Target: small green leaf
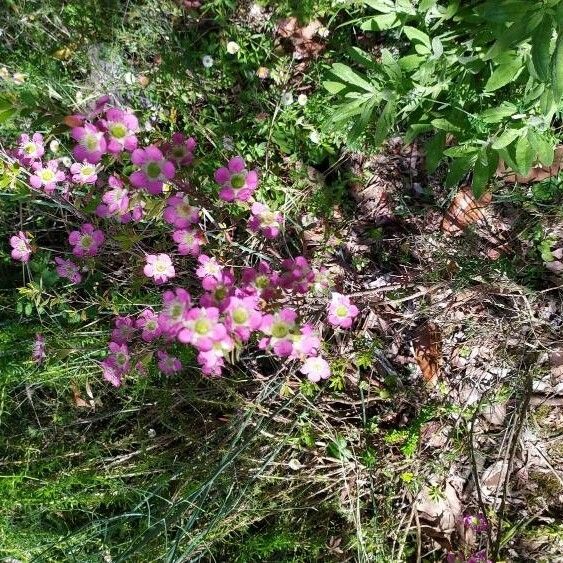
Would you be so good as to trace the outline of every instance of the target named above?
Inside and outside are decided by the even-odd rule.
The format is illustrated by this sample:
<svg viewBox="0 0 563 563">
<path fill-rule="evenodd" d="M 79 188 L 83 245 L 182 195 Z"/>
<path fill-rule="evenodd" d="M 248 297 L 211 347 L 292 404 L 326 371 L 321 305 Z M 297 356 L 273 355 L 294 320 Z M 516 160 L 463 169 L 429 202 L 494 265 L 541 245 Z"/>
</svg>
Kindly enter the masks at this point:
<svg viewBox="0 0 563 563">
<path fill-rule="evenodd" d="M 422 44 L 427 47 L 428 51 L 432 50 L 431 49 L 431 42 L 430 38 L 427 34 L 420 30 L 414 27 L 410 26 L 404 26 L 403 30 L 408 39 L 412 42 L 418 42 Z"/>
<path fill-rule="evenodd" d="M 555 103 L 559 103 L 560 99 L 563 94 L 563 31 L 561 31 L 558 36 L 555 51 L 552 57 L 551 66 L 551 74 L 553 95 Z"/>
<path fill-rule="evenodd" d="M 479 153 L 475 164 L 472 181 L 472 191 L 476 198 L 480 198 L 485 192 L 490 176 L 490 172 L 486 149 L 484 147 Z"/>
<path fill-rule="evenodd" d="M 486 123 L 496 123 L 501 122 L 504 118 L 509 117 L 513 115 L 517 112 L 517 108 L 513 103 L 505 102 L 500 106 L 493 108 L 488 109 L 479 114 L 479 118 Z"/>
<path fill-rule="evenodd" d="M 401 58 L 398 61 L 400 68 L 404 71 L 409 73 L 419 68 L 422 63 L 426 60 L 426 57 L 416 54 L 412 54 Z"/>
<path fill-rule="evenodd" d="M 528 136 L 522 136 L 517 139 L 515 150 L 515 163 L 517 167 L 517 171 L 522 175 L 527 175 L 532 166 L 535 153 L 527 137 Z"/>
<path fill-rule="evenodd" d="M 452 187 L 458 185 L 462 179 L 469 171 L 471 167 L 473 160 L 471 157 L 463 157 L 461 158 L 457 158 L 452 160 L 449 167 L 448 173 L 446 177 L 445 182 L 446 187 Z"/>
<path fill-rule="evenodd" d="M 331 94 L 337 94 L 346 88 L 346 85 L 343 84 L 338 82 L 332 81 L 324 81 L 323 84 L 324 88 Z"/>
<path fill-rule="evenodd" d="M 360 75 L 354 71 L 348 66 L 341 63 L 334 63 L 331 69 L 332 73 L 341 80 L 351 85 L 356 86 L 370 93 L 374 89 L 372 85 Z"/>
<path fill-rule="evenodd" d="M 515 57 L 499 65 L 491 75 L 484 88 L 485 92 L 491 92 L 499 89 L 511 82 L 518 76 L 523 69 L 522 61 L 520 57 Z"/>
<path fill-rule="evenodd" d="M 509 128 L 504 131 L 492 144 L 492 149 L 498 150 L 503 148 L 511 144 L 517 137 L 521 135 L 523 129 Z"/>
<path fill-rule="evenodd" d="M 443 149 L 445 145 L 446 133 L 442 131 L 436 134 L 428 141 L 424 145 L 426 156 L 426 167 L 429 173 L 434 172 L 438 166 L 440 161 L 443 157 L 444 153 Z"/>
<path fill-rule="evenodd" d="M 395 121 L 395 116 L 396 102 L 395 98 L 391 98 L 385 105 L 377 121 L 373 140 L 373 144 L 377 147 L 385 140 L 389 132 Z"/>
<path fill-rule="evenodd" d="M 551 166 L 554 160 L 554 143 L 552 142 L 545 136 L 532 129 L 528 130 L 528 139 L 533 149 L 537 155 L 537 157 L 541 164 L 548 167 Z"/>
<path fill-rule="evenodd" d="M 436 118 L 431 121 L 431 124 L 437 129 L 448 132 L 457 132 L 461 129 L 456 125 L 444 118 Z"/>
<path fill-rule="evenodd" d="M 401 24 L 401 21 L 395 13 L 389 13 L 373 17 L 361 23 L 360 29 L 364 31 L 383 31 L 397 27 Z"/>
<path fill-rule="evenodd" d="M 397 83 L 402 80 L 402 72 L 400 67 L 396 59 L 394 58 L 389 50 L 385 48 L 381 50 L 381 64 L 385 72 L 391 80 Z"/>
<path fill-rule="evenodd" d="M 531 44 L 532 42 L 531 54 L 534 68 L 539 79 L 545 82 L 549 79 L 550 49 L 553 30 L 553 21 L 551 17 L 547 16 L 543 19 L 542 23 L 535 32 L 532 37 Z"/>
<path fill-rule="evenodd" d="M 394 11 L 395 6 L 392 0 L 363 0 L 364 4 L 380 12 L 385 13 L 390 13 Z"/>
</svg>

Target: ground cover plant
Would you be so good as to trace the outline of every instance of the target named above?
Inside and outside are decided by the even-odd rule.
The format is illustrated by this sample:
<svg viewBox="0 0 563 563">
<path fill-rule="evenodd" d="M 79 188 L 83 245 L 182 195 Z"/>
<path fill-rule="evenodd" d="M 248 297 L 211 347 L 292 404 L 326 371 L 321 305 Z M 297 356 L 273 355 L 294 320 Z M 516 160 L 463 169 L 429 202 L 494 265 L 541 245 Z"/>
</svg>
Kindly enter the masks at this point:
<svg viewBox="0 0 563 563">
<path fill-rule="evenodd" d="M 309 1 L 141 0 L 128 2 L 9 0 L 0 18 L 0 557 L 7 561 L 555 561 L 562 557 L 562 299 L 563 247 L 560 124 L 561 2 L 407 0 Z"/>
</svg>

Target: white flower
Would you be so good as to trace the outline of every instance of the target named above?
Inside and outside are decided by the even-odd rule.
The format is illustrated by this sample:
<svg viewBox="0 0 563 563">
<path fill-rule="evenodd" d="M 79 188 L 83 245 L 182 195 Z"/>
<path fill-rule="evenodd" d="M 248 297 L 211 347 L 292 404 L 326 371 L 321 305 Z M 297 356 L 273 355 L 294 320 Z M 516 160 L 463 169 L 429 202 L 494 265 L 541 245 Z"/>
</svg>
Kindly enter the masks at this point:
<svg viewBox="0 0 563 563">
<path fill-rule="evenodd" d="M 126 84 L 131 85 L 135 84 L 136 80 L 136 79 L 135 75 L 131 72 L 126 72 L 123 78 Z"/>
<path fill-rule="evenodd" d="M 6 79 L 9 77 L 9 73 L 7 68 L 5 67 L 0 67 L 0 79 Z"/>
<path fill-rule="evenodd" d="M 297 99 L 298 104 L 301 106 L 305 106 L 308 100 L 308 98 L 306 94 L 300 94 Z"/>
<path fill-rule="evenodd" d="M 320 138 L 319 134 L 316 130 L 312 130 L 309 135 L 309 139 L 312 143 L 317 144 L 319 144 L 320 140 Z"/>
<path fill-rule="evenodd" d="M 20 85 L 24 83 L 26 78 L 26 75 L 18 72 L 19 73 L 14 73 L 12 77 L 14 82 L 16 85 Z"/>
<path fill-rule="evenodd" d="M 290 92 L 283 92 L 281 96 L 281 104 L 285 106 L 290 106 L 293 102 L 293 94 Z"/>
<path fill-rule="evenodd" d="M 202 58 L 202 63 L 205 68 L 210 68 L 213 66 L 214 62 L 213 58 L 209 55 L 204 55 Z"/>
<path fill-rule="evenodd" d="M 240 50 L 240 45 L 234 41 L 229 41 L 227 44 L 226 48 L 228 53 L 232 55 L 237 54 Z"/>
<path fill-rule="evenodd" d="M 329 29 L 323 26 L 321 26 L 318 30 L 317 32 L 318 34 L 321 38 L 325 38 L 329 36 Z"/>
<path fill-rule="evenodd" d="M 49 146 L 50 150 L 54 153 L 58 152 L 60 145 L 59 141 L 55 139 L 54 139 L 50 142 Z"/>
<path fill-rule="evenodd" d="M 66 156 L 61 159 L 62 164 L 66 167 L 68 168 L 72 165 L 72 161 L 70 157 Z"/>
</svg>

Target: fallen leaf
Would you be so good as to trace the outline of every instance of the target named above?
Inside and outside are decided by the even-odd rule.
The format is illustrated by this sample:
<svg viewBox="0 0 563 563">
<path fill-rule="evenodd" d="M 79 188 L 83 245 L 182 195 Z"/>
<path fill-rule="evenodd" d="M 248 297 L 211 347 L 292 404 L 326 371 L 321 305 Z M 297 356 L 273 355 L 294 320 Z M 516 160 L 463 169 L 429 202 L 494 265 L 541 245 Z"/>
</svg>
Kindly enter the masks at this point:
<svg viewBox="0 0 563 563">
<path fill-rule="evenodd" d="M 492 197 L 490 192 L 485 193 L 478 199 L 476 199 L 470 186 L 463 186 L 453 199 L 446 213 L 443 218 L 441 226 L 442 231 L 450 235 L 459 235 L 467 226 L 485 219 L 483 209 L 490 204 Z"/>
<path fill-rule="evenodd" d="M 313 20 L 304 26 L 300 26 L 296 17 L 289 17 L 279 21 L 276 31 L 276 35 L 282 40 L 287 50 L 293 51 L 294 57 L 297 60 L 307 59 L 318 55 L 326 46 L 322 43 L 313 39 L 323 24 L 318 20 Z"/>
<path fill-rule="evenodd" d="M 560 145 L 555 148 L 554 156 L 554 160 L 551 166 L 548 167 L 540 165 L 534 166 L 531 170 L 528 175 L 524 176 L 515 173 L 507 169 L 504 161 L 500 160 L 496 171 L 496 176 L 502 178 L 505 182 L 525 184 L 541 181 L 559 174 L 563 168 L 563 145 Z"/>
<path fill-rule="evenodd" d="M 432 387 L 436 385 L 440 369 L 439 365 L 441 357 L 441 334 L 437 325 L 431 321 L 427 321 L 421 325 L 416 329 L 413 341 L 414 353 L 416 361 L 422 372 L 423 378 L 426 384 Z"/>
<path fill-rule="evenodd" d="M 77 387 L 73 386 L 72 387 L 72 392 L 74 405 L 78 408 L 88 408 L 91 406 L 88 401 L 84 400 L 80 395 L 80 393 Z"/>
<path fill-rule="evenodd" d="M 563 347 L 559 348 L 551 351 L 549 355 L 549 362 L 551 371 L 551 375 L 558 381 L 563 381 Z"/>
</svg>

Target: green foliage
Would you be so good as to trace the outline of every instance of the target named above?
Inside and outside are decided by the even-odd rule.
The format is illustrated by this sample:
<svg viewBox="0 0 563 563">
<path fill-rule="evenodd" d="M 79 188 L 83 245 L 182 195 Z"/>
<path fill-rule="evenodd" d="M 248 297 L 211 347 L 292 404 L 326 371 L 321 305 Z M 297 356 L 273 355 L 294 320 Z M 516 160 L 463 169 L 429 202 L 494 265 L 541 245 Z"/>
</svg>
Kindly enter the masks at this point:
<svg viewBox="0 0 563 563">
<path fill-rule="evenodd" d="M 536 161 L 548 167 L 552 162 L 557 138 L 550 130 L 550 124 L 559 113 L 559 104 L 563 91 L 563 23 L 558 16 L 562 3 L 558 0 L 536 3 L 523 0 L 488 0 L 478 3 L 396 0 L 363 0 L 369 14 L 351 22 L 367 32 L 384 34 L 388 43 L 397 42 L 398 48 L 393 51 L 383 48 L 378 57 L 355 46 L 349 52 L 350 65 L 335 61 L 329 69 L 325 89 L 338 100 L 328 126 L 346 129 L 351 142 L 363 134 L 368 144 L 378 146 L 397 126 L 406 129 L 407 142 L 424 135 L 427 168 L 432 173 L 445 157 L 448 162 L 447 186 L 453 186 L 472 171 L 474 192 L 480 195 L 493 175 L 500 159 L 520 174 L 526 175 Z"/>
</svg>

